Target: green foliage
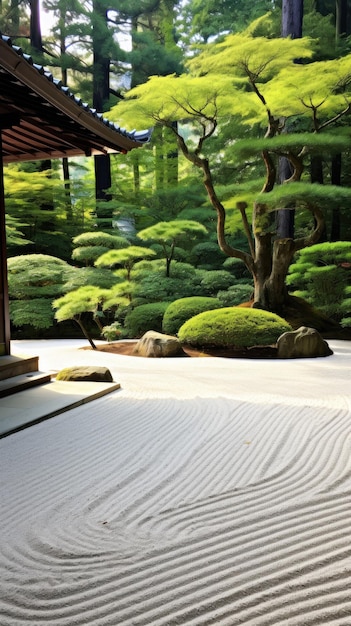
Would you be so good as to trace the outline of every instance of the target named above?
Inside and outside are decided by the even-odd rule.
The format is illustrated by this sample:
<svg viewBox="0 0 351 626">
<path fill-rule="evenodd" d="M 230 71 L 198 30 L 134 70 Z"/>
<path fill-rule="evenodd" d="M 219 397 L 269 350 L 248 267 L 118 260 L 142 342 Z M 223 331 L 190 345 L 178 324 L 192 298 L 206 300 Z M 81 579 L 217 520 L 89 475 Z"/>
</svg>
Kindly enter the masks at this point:
<svg viewBox="0 0 351 626">
<path fill-rule="evenodd" d="M 223 269 L 224 270 L 210 270 L 203 273 L 203 277 L 201 281 L 201 286 L 203 293 L 209 296 L 215 296 L 219 290 L 224 290 L 229 288 L 235 284 L 236 280 L 234 276 L 229 272 Z"/>
<path fill-rule="evenodd" d="M 351 278 L 351 249 L 350 242 L 345 242 L 322 243 L 300 250 L 295 263 L 291 265 L 287 279 L 287 284 L 296 296 L 303 298 L 326 315 L 340 321 L 345 313 L 345 306 L 344 301 L 347 287 Z"/>
<path fill-rule="evenodd" d="M 166 222 L 160 222 L 139 232 L 138 237 L 144 241 L 153 240 L 161 242 L 168 245 L 184 239 L 184 238 L 188 241 L 199 235 L 206 235 L 207 229 L 201 224 L 193 220 L 174 220 Z"/>
<path fill-rule="evenodd" d="M 193 40 L 206 42 L 211 38 L 218 37 L 220 33 L 235 29 L 240 30 L 246 26 L 250 21 L 270 10 L 272 3 L 268 0 L 257 0 L 253 3 L 242 2 L 241 0 L 222 0 L 219 2 L 215 0 L 191 0 L 184 4 L 181 15 L 185 21 L 185 32 L 183 36 L 187 42 Z"/>
<path fill-rule="evenodd" d="M 76 270 L 68 265 L 65 261 L 49 255 L 36 254 L 11 257 L 8 261 L 8 273 L 9 293 L 10 299 L 28 299 L 42 297 L 51 298 L 56 297 L 64 291 L 64 285 L 74 274 Z"/>
<path fill-rule="evenodd" d="M 169 302 L 158 302 L 154 303 L 150 303 L 138 306 L 130 312 L 127 315 L 125 319 L 124 336 L 135 338 L 140 338 L 143 334 L 149 330 L 153 330 L 158 332 L 162 332 L 162 322 L 164 314 L 169 305 Z"/>
<path fill-rule="evenodd" d="M 273 191 L 268 194 L 260 194 L 257 198 L 258 201 L 263 203 L 272 210 L 277 210 L 283 206 L 287 207 L 296 205 L 309 208 L 318 207 L 325 210 L 332 207 L 337 208 L 341 206 L 349 206 L 351 199 L 351 188 L 334 185 L 326 185 L 315 183 L 311 184 L 303 182 L 291 182 L 291 183 L 275 187 Z"/>
<path fill-rule="evenodd" d="M 82 214 L 77 204 L 68 204 L 64 187 L 58 173 L 58 162 L 53 161 L 51 170 L 38 171 L 41 167 L 35 162 L 8 165 L 4 171 L 5 200 L 7 213 L 11 218 L 16 220 L 17 226 L 26 239 L 32 242 L 31 250 L 44 253 L 55 249 L 55 253 L 62 258 L 69 259 L 71 254 L 71 243 L 72 237 L 82 225 Z"/>
<path fill-rule="evenodd" d="M 10 318 L 13 325 L 17 327 L 24 327 L 29 325 L 36 329 L 41 330 L 51 328 L 54 322 L 54 315 L 51 304 L 51 300 L 47 298 L 33 298 L 29 300 L 14 300 L 10 301 Z"/>
<path fill-rule="evenodd" d="M 174 257 L 175 247 L 177 243 L 182 243 L 184 247 L 188 247 L 195 237 L 203 236 L 207 233 L 207 229 L 201 224 L 192 220 L 175 220 L 167 222 L 160 222 L 139 232 L 138 237 L 145 241 L 153 240 L 160 243 L 163 251 L 163 255 L 166 260 L 166 276 L 170 276 L 170 270 L 171 262 Z"/>
<path fill-rule="evenodd" d="M 57 299 L 51 304 L 55 310 L 55 318 L 60 322 L 71 319 L 77 321 L 83 313 L 92 313 L 96 315 L 103 302 L 107 295 L 106 290 L 91 286 L 85 286 L 73 291 L 72 291 Z"/>
<path fill-rule="evenodd" d="M 54 325 L 54 316 L 51 304 L 53 299 L 64 293 L 66 282 L 72 279 L 75 274 L 76 270 L 68 265 L 65 261 L 48 255 L 35 254 L 12 257 L 8 260 L 8 278 L 10 305 L 10 320 L 16 326 L 30 326 L 36 329 L 47 329 Z"/>
<path fill-rule="evenodd" d="M 112 249 L 119 249 L 128 247 L 130 243 L 125 237 L 114 235 L 100 231 L 96 232 L 86 232 L 79 235 L 74 238 L 73 241 L 74 248 L 72 254 L 72 259 L 86 265 L 93 265 L 96 260 L 104 253 Z"/>
<path fill-rule="evenodd" d="M 276 154 L 285 155 L 291 151 L 294 153 L 298 153 L 307 145 L 309 154 L 322 156 L 323 155 L 327 156 L 348 150 L 350 146 L 350 132 L 348 128 L 341 132 L 314 134 L 304 132 L 289 134 L 282 134 L 269 138 L 259 138 L 244 139 L 236 141 L 231 148 L 231 155 L 237 158 L 244 159 L 254 156 L 263 150 L 268 150 Z"/>
<path fill-rule="evenodd" d="M 345 298 L 341 304 L 341 308 L 343 313 L 343 317 L 341 321 L 341 325 L 346 328 L 350 328 L 351 326 L 351 286 L 347 286 L 344 291 Z"/>
<path fill-rule="evenodd" d="M 190 262 L 197 267 L 202 267 L 208 269 L 219 269 L 227 257 L 224 254 L 220 249 L 217 242 L 207 241 L 196 244 L 192 249 L 190 256 Z"/>
<path fill-rule="evenodd" d="M 183 262 L 187 262 L 189 255 L 186 250 L 178 246 L 174 246 L 171 251 L 172 253 L 171 260 Z M 154 250 L 158 258 L 164 258 L 168 251 L 160 244 L 154 243 L 150 245 L 150 249 Z"/>
<path fill-rule="evenodd" d="M 176 300 L 170 304 L 164 314 L 162 328 L 163 332 L 172 335 L 176 335 L 180 327 L 189 319 L 201 312 L 215 309 L 220 307 L 221 305 L 220 301 L 216 298 L 208 297 L 195 296 L 193 297 L 187 297 Z"/>
<path fill-rule="evenodd" d="M 173 73 L 180 73 L 182 69 L 181 53 L 180 49 L 175 46 L 170 50 L 156 41 L 152 33 L 148 32 L 135 32 L 133 36 L 133 49 L 130 53 L 129 57 L 134 67 L 134 83 L 139 84 L 145 82 L 149 76 L 154 74 L 165 75 Z"/>
<path fill-rule="evenodd" d="M 112 267 L 121 266 L 130 269 L 136 261 L 141 259 L 151 257 L 156 255 L 155 251 L 139 246 L 128 246 L 130 247 L 117 250 L 111 250 L 106 252 L 97 259 L 95 263 L 96 267 L 100 268 L 103 267 Z"/>
<path fill-rule="evenodd" d="M 274 344 L 282 333 L 291 330 L 290 326 L 285 320 L 274 314 L 263 310 L 247 308 L 223 308 L 218 310 L 204 312 L 188 320 L 179 330 L 179 338 L 182 343 L 202 348 L 211 347 L 227 348 L 232 347 L 248 347 Z"/>
<path fill-rule="evenodd" d="M 101 333 L 105 340 L 109 342 L 115 341 L 118 340 L 121 335 L 122 331 L 122 327 L 120 322 L 116 321 L 115 320 L 112 324 L 104 326 L 102 329 Z"/>
<path fill-rule="evenodd" d="M 230 287 L 225 291 L 218 291 L 217 296 L 221 303 L 221 307 L 235 306 L 251 300 L 253 296 L 253 292 L 254 288 L 252 283 L 240 283 Z"/>
<path fill-rule="evenodd" d="M 33 242 L 27 239 L 21 229 L 21 224 L 19 220 L 10 215 L 6 215 L 6 240 L 8 255 L 9 256 L 13 255 L 13 251 L 17 252 L 17 250 L 33 243 Z"/>
<path fill-rule="evenodd" d="M 251 279 L 251 274 L 244 264 L 243 264 L 241 260 L 233 257 L 229 257 L 224 261 L 223 266 L 224 269 L 231 272 L 236 278 L 238 282 L 242 280 L 246 283 Z"/>
<path fill-rule="evenodd" d="M 135 289 L 135 285 L 130 280 L 125 280 L 119 282 L 113 286 L 106 292 L 102 306 L 104 311 L 115 310 L 120 307 L 125 307 L 129 305 L 132 299 L 132 296 Z"/>
<path fill-rule="evenodd" d="M 71 275 L 64 285 L 64 292 L 72 291 L 81 287 L 90 285 L 91 286 L 99 287 L 103 289 L 109 289 L 122 280 L 108 269 L 92 267 L 80 267 Z"/>
<path fill-rule="evenodd" d="M 200 284 L 202 277 L 201 272 L 197 271 L 192 265 L 175 261 L 173 264 L 172 274 L 169 278 L 165 276 L 164 267 L 164 262 L 161 260 L 143 261 L 136 264 L 132 271 L 131 275 L 135 285 L 135 289 L 133 295 L 133 305 L 139 305 L 149 302 L 166 301 L 170 302 L 178 298 L 196 295 L 201 295 L 201 289 Z"/>
</svg>

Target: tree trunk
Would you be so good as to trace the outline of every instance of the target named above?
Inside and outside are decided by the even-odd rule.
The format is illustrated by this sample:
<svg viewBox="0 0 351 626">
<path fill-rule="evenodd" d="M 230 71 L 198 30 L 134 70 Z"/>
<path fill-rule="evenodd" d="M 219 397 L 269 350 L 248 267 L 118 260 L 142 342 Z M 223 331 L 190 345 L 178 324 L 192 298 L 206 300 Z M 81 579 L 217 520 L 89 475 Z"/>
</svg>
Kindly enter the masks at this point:
<svg viewBox="0 0 351 626">
<path fill-rule="evenodd" d="M 39 0 L 30 0 L 30 7 L 31 11 L 30 16 L 30 42 L 32 47 L 37 51 L 42 52 L 42 42 L 40 20 L 40 7 Z"/>
<path fill-rule="evenodd" d="M 74 319 L 77 323 L 82 331 L 83 334 L 90 344 L 92 348 L 92 349 L 97 350 L 97 348 L 95 344 L 87 331 L 80 318 L 76 317 L 74 317 Z"/>
<path fill-rule="evenodd" d="M 293 39 L 302 37 L 303 8 L 303 0 L 282 0 L 282 37 L 287 37 L 289 36 Z"/>
<path fill-rule="evenodd" d="M 277 238 L 294 238 L 294 231 L 295 211 L 291 208 L 283 208 L 276 212 L 276 220 Z M 287 181 L 291 176 L 293 172 L 292 167 L 289 161 L 286 157 L 281 157 L 279 163 L 279 181 L 282 185 L 286 179 Z"/>
<path fill-rule="evenodd" d="M 156 125 L 153 132 L 154 144 L 155 173 L 155 182 L 156 190 L 163 190 L 165 186 L 165 169 L 164 146 L 164 131 L 165 129 L 161 126 Z"/>
<path fill-rule="evenodd" d="M 348 4 L 348 0 L 336 0 L 335 6 L 336 8 L 336 40 L 340 39 L 339 38 L 350 34 L 349 27 L 349 19 L 348 12 L 349 14 Z"/>
<path fill-rule="evenodd" d="M 62 165 L 64 184 L 65 201 L 66 215 L 66 221 L 71 225 L 73 221 L 72 201 L 71 197 L 70 186 L 69 164 L 67 156 L 62 159 Z"/>
<path fill-rule="evenodd" d="M 108 191 L 111 186 L 111 178 L 110 155 L 100 155 L 94 157 L 95 179 L 95 192 L 97 204 L 96 205 L 96 215 L 98 226 L 100 226 L 102 230 L 111 230 L 113 227 L 113 215 L 111 209 L 108 205 L 104 208 L 104 202 L 111 201 L 112 197 Z"/>
<path fill-rule="evenodd" d="M 303 13 L 304 0 L 282 0 L 282 14 L 281 37 L 290 37 L 294 39 L 302 37 Z M 294 227 L 295 211 L 290 209 L 282 208 L 277 214 L 277 238 L 294 238 Z M 290 162 L 285 157 L 279 158 L 279 179 L 281 184 L 286 180 L 290 178 L 292 174 L 292 168 Z"/>
<path fill-rule="evenodd" d="M 107 21 L 107 12 L 100 0 L 94 0 L 93 5 L 93 63 L 93 106 L 99 112 L 103 112 L 109 99 L 109 78 L 110 60 L 103 53 L 106 46 L 106 39 L 108 34 Z M 95 188 L 96 200 L 101 202 L 111 200 L 111 196 L 107 191 L 111 186 L 111 176 L 110 155 L 100 155 L 94 157 L 95 175 Z M 110 209 L 102 210 L 101 206 L 97 206 L 96 213 L 99 220 L 103 219 L 103 225 L 104 229 L 112 229 L 112 224 L 113 216 Z"/>
<path fill-rule="evenodd" d="M 178 182 L 178 161 L 179 163 L 178 154 L 178 148 L 175 134 L 172 130 L 165 133 L 165 138 L 167 145 L 166 171 L 167 177 L 167 185 L 171 187 L 177 186 Z M 173 122 L 174 127 L 177 129 L 177 122 Z M 166 131 L 169 129 L 165 129 Z"/>
<path fill-rule="evenodd" d="M 336 14 L 335 24 L 336 28 L 335 32 L 336 40 L 336 45 L 340 38 L 349 35 L 351 31 L 351 12 L 348 6 L 348 0 L 336 0 L 335 4 Z M 335 185 L 341 185 L 342 154 L 338 154 L 333 157 L 331 167 L 331 183 Z M 330 239 L 332 241 L 336 241 L 340 239 L 341 222 L 340 217 L 340 207 L 333 209 Z"/>
</svg>

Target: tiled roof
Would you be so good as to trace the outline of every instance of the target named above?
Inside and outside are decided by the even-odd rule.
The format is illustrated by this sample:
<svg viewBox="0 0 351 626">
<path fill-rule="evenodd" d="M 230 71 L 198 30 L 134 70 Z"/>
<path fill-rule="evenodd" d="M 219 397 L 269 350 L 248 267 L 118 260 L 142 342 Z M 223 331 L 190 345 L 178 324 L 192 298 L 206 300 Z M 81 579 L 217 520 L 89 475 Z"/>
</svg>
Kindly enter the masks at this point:
<svg viewBox="0 0 351 626">
<path fill-rule="evenodd" d="M 10 38 L 0 33 L 0 119 L 3 129 L 3 153 L 4 161 L 39 158 L 40 146 L 37 151 L 34 144 L 41 138 L 44 144 L 48 133 L 51 133 L 51 144 L 55 136 L 57 145 L 47 146 L 47 156 L 42 158 L 59 156 L 65 152 L 75 154 L 75 149 L 79 148 L 79 153 L 90 154 L 121 151 L 126 152 L 147 142 L 150 138 L 150 130 L 142 131 L 128 131 L 105 117 L 76 96 L 47 70 L 42 66 L 35 63 L 30 55 L 25 54 L 21 48 L 13 44 Z M 24 137 L 28 136 L 21 147 L 15 148 L 15 143 L 20 141 L 21 133 Z M 30 148 L 30 133 L 33 140 L 32 152 Z M 57 140 L 62 127 L 61 141 Z M 10 122 L 6 127 L 5 115 Z M 13 147 L 10 148 L 11 139 L 13 135 Z M 65 139 L 67 144 L 67 150 L 65 150 Z M 41 123 L 37 122 L 41 117 Z"/>
</svg>

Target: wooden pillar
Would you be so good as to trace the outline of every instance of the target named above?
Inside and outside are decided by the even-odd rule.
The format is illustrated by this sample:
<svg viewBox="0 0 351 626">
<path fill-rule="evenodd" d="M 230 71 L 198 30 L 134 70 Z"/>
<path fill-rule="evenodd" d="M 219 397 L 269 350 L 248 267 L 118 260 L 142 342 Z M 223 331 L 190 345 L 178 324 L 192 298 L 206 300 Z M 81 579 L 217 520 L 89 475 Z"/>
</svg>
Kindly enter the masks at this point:
<svg viewBox="0 0 351 626">
<path fill-rule="evenodd" d="M 10 329 L 9 306 L 8 292 L 7 271 L 6 235 L 5 226 L 5 203 L 4 196 L 3 173 L 2 144 L 1 129 L 0 127 L 0 356 L 9 355 L 10 353 Z"/>
</svg>

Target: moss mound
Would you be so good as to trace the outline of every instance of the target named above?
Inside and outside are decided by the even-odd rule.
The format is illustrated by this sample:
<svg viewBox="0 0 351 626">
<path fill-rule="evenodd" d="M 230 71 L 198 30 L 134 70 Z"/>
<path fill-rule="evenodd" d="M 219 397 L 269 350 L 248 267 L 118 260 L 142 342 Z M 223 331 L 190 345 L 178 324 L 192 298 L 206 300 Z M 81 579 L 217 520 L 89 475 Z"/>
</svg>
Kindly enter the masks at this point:
<svg viewBox="0 0 351 626">
<path fill-rule="evenodd" d="M 165 334 L 176 335 L 180 327 L 189 319 L 202 312 L 219 308 L 222 306 L 220 301 L 216 298 L 212 297 L 193 296 L 178 299 L 171 303 L 166 310 L 163 319 L 162 329 Z"/>
<path fill-rule="evenodd" d="M 201 313 L 185 322 L 181 327 L 178 334 L 181 343 L 201 348 L 216 347 L 224 348 L 261 346 L 274 344 L 282 333 L 291 330 L 291 326 L 286 321 L 275 314 L 257 309 L 248 309 L 236 307 L 228 307 Z"/>
</svg>

